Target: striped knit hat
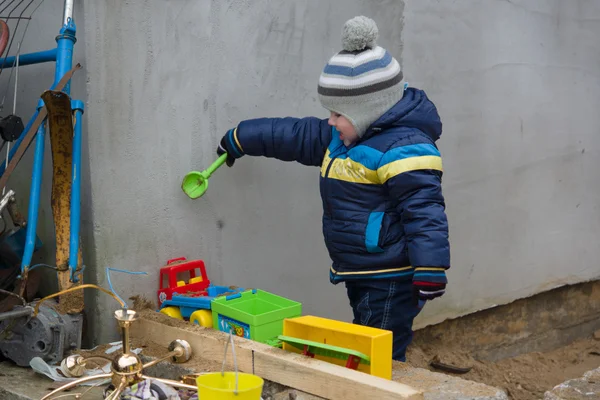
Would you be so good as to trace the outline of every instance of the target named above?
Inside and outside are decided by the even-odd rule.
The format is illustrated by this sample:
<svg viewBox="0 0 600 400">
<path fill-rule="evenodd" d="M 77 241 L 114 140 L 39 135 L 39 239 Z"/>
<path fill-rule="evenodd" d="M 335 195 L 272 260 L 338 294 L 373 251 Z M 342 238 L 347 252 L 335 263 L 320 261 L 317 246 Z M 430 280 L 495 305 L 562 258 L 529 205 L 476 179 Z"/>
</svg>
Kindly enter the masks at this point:
<svg viewBox="0 0 600 400">
<path fill-rule="evenodd" d="M 325 67 L 319 79 L 318 92 L 322 106 L 330 111 L 344 116 L 353 124 L 358 135 L 362 137 L 371 124 L 379 118 L 403 97 L 403 75 L 399 63 L 384 48 L 377 46 L 378 30 L 376 22 L 362 15 L 346 21 L 342 31 L 342 40 L 343 50 L 333 56 Z"/>
</svg>

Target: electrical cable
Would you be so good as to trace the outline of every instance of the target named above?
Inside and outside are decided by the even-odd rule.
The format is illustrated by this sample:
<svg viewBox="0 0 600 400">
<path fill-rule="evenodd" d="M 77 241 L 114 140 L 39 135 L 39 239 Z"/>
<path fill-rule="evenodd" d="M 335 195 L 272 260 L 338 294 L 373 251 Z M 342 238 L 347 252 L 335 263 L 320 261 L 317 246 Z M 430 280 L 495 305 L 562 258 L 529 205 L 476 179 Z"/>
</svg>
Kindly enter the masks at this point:
<svg viewBox="0 0 600 400">
<path fill-rule="evenodd" d="M 132 271 L 117 269 L 106 267 L 106 271 L 107 281 L 111 292 L 117 297 L 118 297 L 123 304 L 124 309 L 128 308 L 126 303 L 116 292 L 113 287 L 110 277 L 110 271 L 125 273 L 135 275 L 147 275 L 147 272 Z"/>
</svg>

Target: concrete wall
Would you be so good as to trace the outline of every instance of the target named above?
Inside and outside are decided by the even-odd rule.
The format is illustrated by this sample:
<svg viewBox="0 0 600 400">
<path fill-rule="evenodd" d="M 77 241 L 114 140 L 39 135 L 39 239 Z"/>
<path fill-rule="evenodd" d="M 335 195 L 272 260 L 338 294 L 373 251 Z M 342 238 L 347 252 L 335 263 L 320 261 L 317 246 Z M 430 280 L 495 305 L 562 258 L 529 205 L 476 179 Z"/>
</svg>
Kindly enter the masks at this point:
<svg viewBox="0 0 600 400">
<path fill-rule="evenodd" d="M 506 302 L 558 285 L 598 277 L 596 237 L 600 231 L 595 161 L 597 155 L 600 95 L 598 89 L 600 5 L 590 1 L 408 1 L 405 7 L 402 1 L 157 1 L 85 0 L 84 11 L 89 103 L 86 116 L 91 188 L 89 194 L 86 239 L 93 247 L 85 250 L 93 279 L 105 286 L 104 266 L 149 272 L 147 277 L 114 276 L 115 288 L 124 297 L 141 293 L 155 300 L 159 269 L 169 257 L 204 258 L 212 281 L 261 288 L 304 302 L 305 312 L 346 320 L 351 315 L 343 286 L 332 287 L 328 281 L 329 260 L 321 238 L 321 204 L 318 192 L 318 169 L 263 159 L 241 159 L 233 169 L 222 168 L 213 176 L 207 196 L 192 202 L 179 189 L 182 176 L 191 169 L 204 169 L 215 157 L 214 150 L 222 134 L 241 120 L 261 116 L 326 116 L 316 97 L 316 79 L 328 57 L 340 49 L 339 32 L 344 21 L 360 13 L 376 19 L 381 31 L 380 43 L 403 61 L 407 81 L 426 90 L 439 107 L 446 128 L 440 143 L 447 173 L 444 182 L 451 228 L 453 263 L 448 296 L 429 305 L 419 319 L 418 326 Z M 117 303 L 102 294 L 89 303 L 97 339 L 115 335 L 111 325 L 104 322 Z"/>
<path fill-rule="evenodd" d="M 599 277 L 597 238 L 600 232 L 600 197 L 598 164 L 600 115 L 597 111 L 600 105 L 600 41 L 600 3 L 587 1 L 462 1 L 444 2 L 421 0 L 407 2 L 404 15 L 404 74 L 411 83 L 425 88 L 439 107 L 445 127 L 440 145 L 445 165 L 444 189 L 448 202 L 453 262 L 448 296 L 442 301 L 433 302 L 422 318 L 421 323 L 431 322 L 510 301 L 561 285 Z"/>
</svg>

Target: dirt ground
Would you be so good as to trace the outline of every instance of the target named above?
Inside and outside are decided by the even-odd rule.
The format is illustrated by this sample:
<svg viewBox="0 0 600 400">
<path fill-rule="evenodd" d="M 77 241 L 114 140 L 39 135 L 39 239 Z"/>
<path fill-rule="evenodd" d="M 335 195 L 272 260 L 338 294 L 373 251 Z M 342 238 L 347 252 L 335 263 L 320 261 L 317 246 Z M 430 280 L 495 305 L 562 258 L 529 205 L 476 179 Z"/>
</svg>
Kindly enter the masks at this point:
<svg viewBox="0 0 600 400">
<path fill-rule="evenodd" d="M 473 367 L 467 374 L 451 374 L 451 375 L 497 387 L 505 390 L 511 399 L 518 400 L 542 400 L 546 391 L 567 380 L 580 377 L 587 371 L 600 367 L 600 331 L 595 334 L 598 339 L 591 337 L 574 342 L 567 346 L 545 353 L 530 353 L 494 362 L 474 360 L 470 355 L 455 349 L 411 346 L 407 354 L 407 361 L 410 365 L 438 372 L 449 373 L 430 367 L 430 361 L 437 357 L 437 362 L 463 368 Z"/>
</svg>

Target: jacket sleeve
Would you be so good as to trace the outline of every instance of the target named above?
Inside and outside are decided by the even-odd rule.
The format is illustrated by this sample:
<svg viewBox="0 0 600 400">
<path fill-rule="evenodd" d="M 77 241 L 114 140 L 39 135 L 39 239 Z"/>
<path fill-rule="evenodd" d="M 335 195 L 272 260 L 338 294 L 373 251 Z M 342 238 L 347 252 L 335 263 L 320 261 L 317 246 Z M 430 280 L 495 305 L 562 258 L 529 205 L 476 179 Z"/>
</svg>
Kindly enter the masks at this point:
<svg viewBox="0 0 600 400">
<path fill-rule="evenodd" d="M 263 118 L 243 121 L 238 126 L 234 133 L 237 146 L 241 153 L 253 156 L 261 156 L 278 159 L 284 161 L 296 161 L 304 165 L 321 166 L 327 147 L 331 141 L 332 129 L 328 124 L 327 119 L 322 120 L 314 117 L 298 118 Z"/>
<path fill-rule="evenodd" d="M 378 175 L 382 183 L 386 185 L 389 194 L 398 201 L 397 209 L 401 219 L 407 240 L 409 260 L 415 269 L 414 280 L 441 283 L 448 283 L 445 272 L 450 266 L 450 255 L 447 217 L 445 211 L 445 203 L 441 188 L 442 164 L 440 153 L 433 144 L 425 143 L 394 146 L 384 154 L 378 168 Z"/>
</svg>

